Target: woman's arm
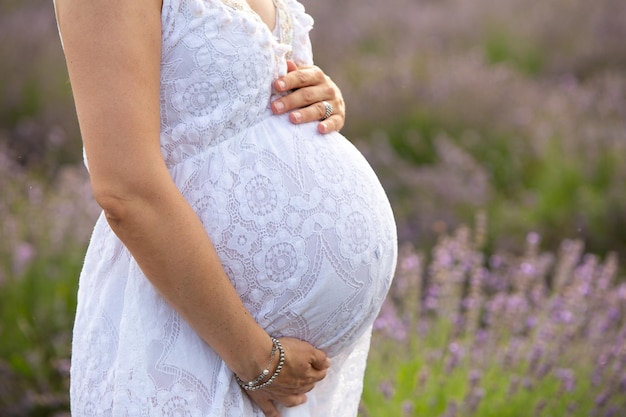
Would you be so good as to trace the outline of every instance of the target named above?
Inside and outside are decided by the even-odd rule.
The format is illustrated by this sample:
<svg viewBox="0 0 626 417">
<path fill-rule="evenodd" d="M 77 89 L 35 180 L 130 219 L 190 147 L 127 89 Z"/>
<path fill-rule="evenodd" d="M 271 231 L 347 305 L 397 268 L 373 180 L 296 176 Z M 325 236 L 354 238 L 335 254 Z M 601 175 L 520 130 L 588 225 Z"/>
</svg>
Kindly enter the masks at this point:
<svg viewBox="0 0 626 417">
<path fill-rule="evenodd" d="M 235 373 L 245 380 L 252 380 L 266 365 L 273 344 L 265 331 L 256 323 L 244 306 L 226 275 L 201 221 L 173 183 L 162 157 L 159 144 L 160 124 L 159 98 L 160 90 L 161 28 L 161 0 L 56 0 L 57 14 L 95 198 L 102 207 L 112 229 L 124 243 L 144 273 L 160 293 L 219 355 Z M 284 345 L 289 354 L 286 368 L 274 386 L 283 390 L 271 398 L 287 405 L 294 405 L 305 400 L 303 393 L 287 389 L 292 386 L 310 386 L 324 377 L 328 359 L 323 353 L 302 342 L 285 340 Z M 266 413 L 274 412 L 265 404 Z"/>
<path fill-rule="evenodd" d="M 274 87 L 279 91 L 283 92 L 294 91 L 272 102 L 272 109 L 275 114 L 281 114 L 290 112 L 290 121 L 297 124 L 319 120 L 318 131 L 323 134 L 341 130 L 345 123 L 345 104 L 341 92 L 335 83 L 317 66 L 311 66 L 297 67 L 293 61 L 288 61 L 288 74 L 274 81 Z M 333 113 L 328 119 L 321 120 L 326 110 L 322 101 L 328 101 L 333 107 Z"/>
</svg>

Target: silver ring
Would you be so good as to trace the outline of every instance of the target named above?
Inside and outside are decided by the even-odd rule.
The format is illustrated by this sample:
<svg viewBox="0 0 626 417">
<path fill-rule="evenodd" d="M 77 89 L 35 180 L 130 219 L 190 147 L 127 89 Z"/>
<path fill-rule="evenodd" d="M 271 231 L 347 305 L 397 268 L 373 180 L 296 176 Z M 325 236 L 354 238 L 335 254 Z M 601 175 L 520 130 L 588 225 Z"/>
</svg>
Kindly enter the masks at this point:
<svg viewBox="0 0 626 417">
<path fill-rule="evenodd" d="M 324 101 L 320 102 L 324 105 L 325 109 L 325 113 L 321 119 L 322 121 L 326 119 L 332 115 L 333 111 L 333 106 L 329 103 L 326 101 Z"/>
</svg>

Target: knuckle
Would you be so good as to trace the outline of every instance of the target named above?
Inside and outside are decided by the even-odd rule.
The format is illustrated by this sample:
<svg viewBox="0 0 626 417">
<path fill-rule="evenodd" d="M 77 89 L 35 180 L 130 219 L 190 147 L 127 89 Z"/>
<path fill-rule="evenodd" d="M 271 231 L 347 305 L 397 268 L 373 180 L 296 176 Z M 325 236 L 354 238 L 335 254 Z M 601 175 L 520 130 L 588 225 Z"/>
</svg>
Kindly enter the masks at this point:
<svg viewBox="0 0 626 417">
<path fill-rule="evenodd" d="M 319 109 L 319 116 L 321 117 L 325 116 L 326 112 L 326 108 L 323 103 L 320 102 L 316 107 Z"/>
<path fill-rule="evenodd" d="M 316 77 L 320 77 L 322 78 L 326 76 L 326 75 L 322 69 L 318 66 L 316 66 L 316 65 L 312 67 L 312 69 Z"/>
<path fill-rule="evenodd" d="M 307 68 L 312 73 L 313 73 L 315 77 L 317 77 L 321 75 L 322 75 L 323 77 L 324 73 L 319 66 L 315 65 L 313 65 Z"/>
<path fill-rule="evenodd" d="M 299 71 L 295 73 L 297 81 L 301 84 L 301 85 L 306 83 L 307 79 L 307 75 L 305 71 Z"/>
<path fill-rule="evenodd" d="M 308 102 L 314 102 L 315 100 L 314 92 L 309 89 L 302 89 L 301 92 L 303 99 L 307 101 Z"/>
<path fill-rule="evenodd" d="M 323 89 L 324 89 L 323 91 L 325 95 L 326 96 L 334 99 L 336 96 L 336 92 L 334 88 L 330 85 L 324 85 Z"/>
</svg>

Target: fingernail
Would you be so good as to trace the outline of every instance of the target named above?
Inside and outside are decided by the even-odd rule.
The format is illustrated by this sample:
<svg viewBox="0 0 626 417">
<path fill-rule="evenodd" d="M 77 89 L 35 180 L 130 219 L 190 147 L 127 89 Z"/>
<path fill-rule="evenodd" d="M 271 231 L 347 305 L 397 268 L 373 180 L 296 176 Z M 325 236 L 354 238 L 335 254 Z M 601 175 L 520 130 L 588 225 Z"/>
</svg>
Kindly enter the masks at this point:
<svg viewBox="0 0 626 417">
<path fill-rule="evenodd" d="M 286 87 L 286 83 L 282 80 L 278 80 L 280 81 L 277 81 L 277 87 L 280 91 L 284 91 Z"/>
<path fill-rule="evenodd" d="M 274 103 L 274 107 L 276 110 L 276 111 L 280 112 L 284 110 L 285 106 L 281 101 L 277 101 L 275 102 Z"/>
<path fill-rule="evenodd" d="M 320 125 L 320 129 L 321 133 L 327 133 L 327 129 L 328 129 L 327 123 L 323 122 L 321 122 Z"/>
<path fill-rule="evenodd" d="M 296 122 L 300 122 L 302 118 L 302 116 L 300 112 L 296 111 L 295 110 L 292 114 L 294 119 Z"/>
</svg>

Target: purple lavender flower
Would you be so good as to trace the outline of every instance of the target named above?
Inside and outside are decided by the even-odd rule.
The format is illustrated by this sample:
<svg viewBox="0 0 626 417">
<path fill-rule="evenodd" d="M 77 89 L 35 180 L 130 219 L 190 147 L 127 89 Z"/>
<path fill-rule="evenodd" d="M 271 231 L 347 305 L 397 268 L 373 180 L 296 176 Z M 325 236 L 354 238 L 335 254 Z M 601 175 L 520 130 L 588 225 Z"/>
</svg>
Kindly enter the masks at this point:
<svg viewBox="0 0 626 417">
<path fill-rule="evenodd" d="M 405 400 L 402 404 L 402 412 L 403 416 L 408 417 L 412 416 L 414 412 L 414 406 L 413 402 L 409 400 Z"/>
<path fill-rule="evenodd" d="M 595 401 L 595 405 L 600 408 L 604 407 L 607 403 L 610 398 L 610 394 L 611 395 L 609 391 L 605 390 L 596 396 Z"/>
<path fill-rule="evenodd" d="M 383 380 L 379 385 L 379 390 L 383 395 L 386 400 L 390 400 L 394 395 L 395 393 L 395 389 L 393 383 L 389 380 Z"/>
<path fill-rule="evenodd" d="M 554 374 L 561 382 L 561 390 L 565 392 L 572 392 L 576 385 L 576 378 L 574 372 L 570 369 L 563 368 L 559 368 L 554 370 Z"/>
<path fill-rule="evenodd" d="M 23 272 L 25 268 L 34 258 L 36 254 L 36 250 L 34 246 L 29 243 L 25 242 L 20 242 L 14 247 L 13 260 L 13 272 L 15 276 L 20 276 Z"/>
<path fill-rule="evenodd" d="M 394 306 L 390 302 L 385 302 L 382 307 L 380 312 L 373 325 L 373 329 L 384 332 L 385 335 L 395 340 L 402 341 L 406 340 L 408 331 L 407 327 L 398 316 Z"/>
</svg>

